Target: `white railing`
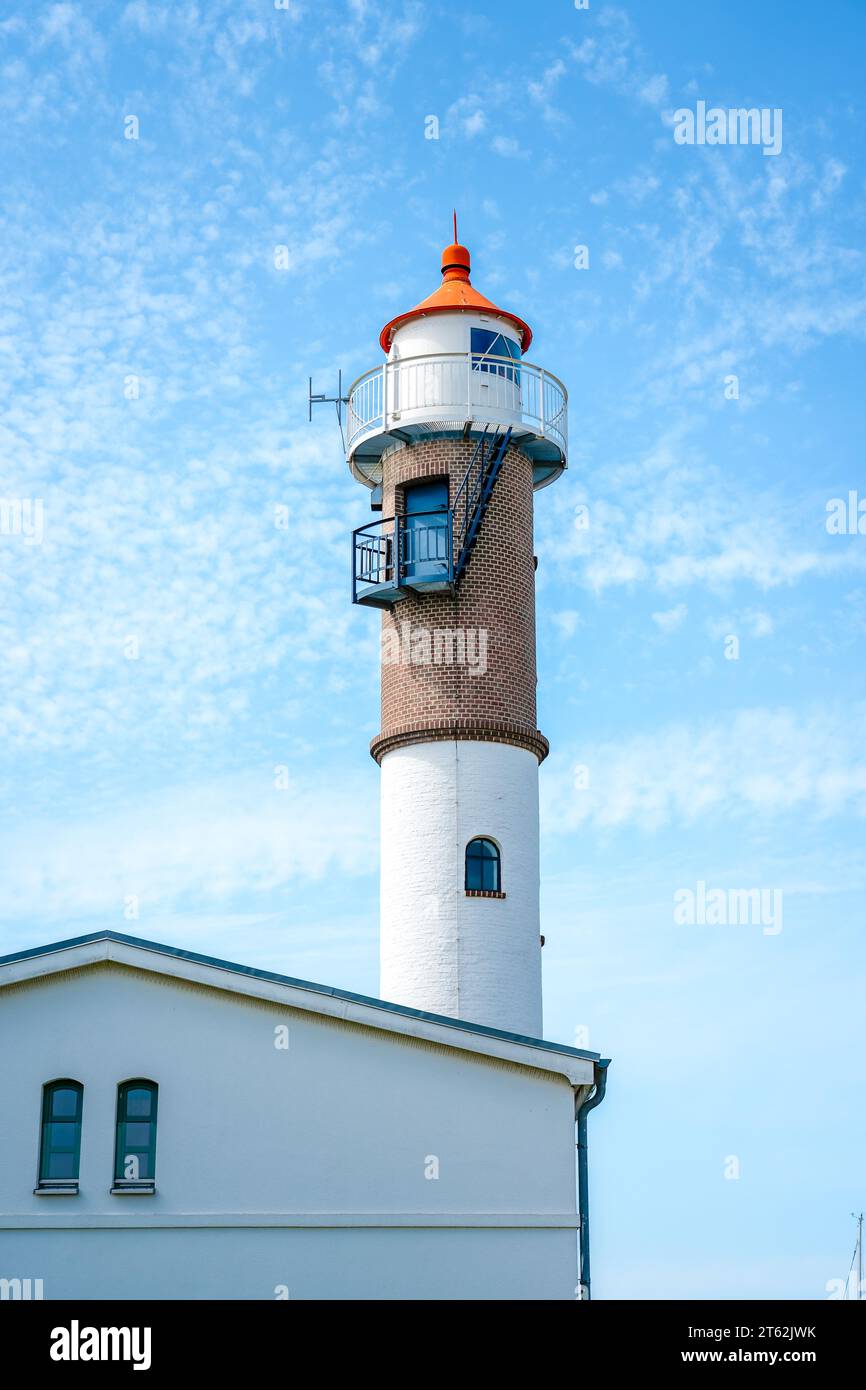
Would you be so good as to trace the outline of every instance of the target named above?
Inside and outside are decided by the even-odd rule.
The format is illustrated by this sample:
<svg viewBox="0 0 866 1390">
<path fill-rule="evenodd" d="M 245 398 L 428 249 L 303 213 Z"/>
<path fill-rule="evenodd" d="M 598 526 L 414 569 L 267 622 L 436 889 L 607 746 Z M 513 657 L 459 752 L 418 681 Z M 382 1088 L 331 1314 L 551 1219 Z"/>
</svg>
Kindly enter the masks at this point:
<svg viewBox="0 0 866 1390">
<path fill-rule="evenodd" d="M 554 374 L 526 361 L 465 352 L 419 356 L 388 362 L 360 376 L 349 389 L 347 447 L 349 457 L 364 440 L 393 430 L 411 430 L 411 426 L 462 427 L 466 421 L 501 422 L 551 440 L 567 455 L 567 391 Z"/>
</svg>

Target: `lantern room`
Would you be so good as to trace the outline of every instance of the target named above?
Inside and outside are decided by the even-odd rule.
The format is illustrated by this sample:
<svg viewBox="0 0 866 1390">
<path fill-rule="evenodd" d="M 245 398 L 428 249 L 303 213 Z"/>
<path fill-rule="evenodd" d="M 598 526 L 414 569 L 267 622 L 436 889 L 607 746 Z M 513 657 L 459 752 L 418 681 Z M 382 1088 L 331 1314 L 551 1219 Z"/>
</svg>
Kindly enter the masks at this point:
<svg viewBox="0 0 866 1390">
<path fill-rule="evenodd" d="M 382 457 L 389 448 L 417 442 L 433 434 L 465 438 L 509 430 L 514 441 L 532 459 L 534 487 L 541 487 L 554 480 L 565 469 L 567 457 L 567 392 L 556 376 L 525 358 L 533 336 L 529 325 L 511 312 L 500 309 L 470 284 L 470 252 L 457 241 L 455 217 L 455 240 L 442 253 L 442 282 L 438 289 L 415 307 L 391 320 L 382 330 L 379 341 L 388 360 L 359 377 L 349 389 L 347 455 L 353 475 L 372 489 L 382 481 Z"/>
</svg>

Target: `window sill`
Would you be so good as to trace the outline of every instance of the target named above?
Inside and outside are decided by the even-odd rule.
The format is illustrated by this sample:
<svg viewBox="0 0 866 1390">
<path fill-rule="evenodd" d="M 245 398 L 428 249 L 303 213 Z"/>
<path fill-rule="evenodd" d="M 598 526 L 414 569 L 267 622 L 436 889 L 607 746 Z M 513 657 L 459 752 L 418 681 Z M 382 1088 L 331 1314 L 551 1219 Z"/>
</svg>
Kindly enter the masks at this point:
<svg viewBox="0 0 866 1390">
<path fill-rule="evenodd" d="M 110 1189 L 110 1195 L 133 1195 L 138 1196 L 155 1194 L 155 1180 L 117 1180 Z"/>
<path fill-rule="evenodd" d="M 77 1180 L 63 1181 L 51 1181 L 47 1180 L 43 1182 L 41 1180 L 33 1191 L 36 1196 L 71 1196 L 78 1195 L 79 1189 L 79 1184 Z"/>
<path fill-rule="evenodd" d="M 505 892 L 489 890 L 475 890 L 465 889 L 465 896 L 476 898 L 503 899 L 507 898 Z"/>
</svg>

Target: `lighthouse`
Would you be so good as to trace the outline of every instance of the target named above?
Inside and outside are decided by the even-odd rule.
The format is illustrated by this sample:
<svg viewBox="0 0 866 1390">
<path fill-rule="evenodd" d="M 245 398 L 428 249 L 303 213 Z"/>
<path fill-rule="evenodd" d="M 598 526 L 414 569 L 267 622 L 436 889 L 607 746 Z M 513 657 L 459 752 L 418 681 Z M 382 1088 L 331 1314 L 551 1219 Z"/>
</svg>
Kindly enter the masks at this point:
<svg viewBox="0 0 866 1390">
<path fill-rule="evenodd" d="M 374 518 L 353 534 L 353 600 L 381 610 L 381 723 L 370 749 L 381 774 L 380 996 L 395 1003 L 531 1037 L 542 1036 L 538 770 L 549 746 L 537 726 L 533 494 L 559 477 L 567 462 L 567 392 L 555 375 L 526 359 L 533 335 L 526 321 L 486 299 L 471 283 L 470 252 L 458 242 L 455 216 L 453 242 L 442 252 L 441 283 L 430 296 L 386 324 L 379 337 L 385 360 L 353 382 L 348 394 L 347 460 L 353 476 L 369 489 Z"/>
</svg>

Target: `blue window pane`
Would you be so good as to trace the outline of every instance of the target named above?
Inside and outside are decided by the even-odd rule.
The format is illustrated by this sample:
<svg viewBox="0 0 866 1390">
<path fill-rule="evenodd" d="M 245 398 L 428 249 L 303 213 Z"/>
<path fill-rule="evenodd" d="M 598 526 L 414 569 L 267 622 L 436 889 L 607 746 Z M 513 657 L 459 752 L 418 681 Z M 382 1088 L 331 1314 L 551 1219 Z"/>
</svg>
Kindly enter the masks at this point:
<svg viewBox="0 0 866 1390">
<path fill-rule="evenodd" d="M 127 1091 L 126 1112 L 128 1117 L 149 1117 L 151 1113 L 152 1093 L 149 1089 L 138 1088 Z"/>
<path fill-rule="evenodd" d="M 471 328 L 471 350 L 474 356 L 488 353 L 491 349 L 498 335 L 491 331 L 475 328 Z"/>
<path fill-rule="evenodd" d="M 151 1139 L 151 1126 L 149 1122 L 132 1122 L 125 1125 L 125 1148 L 134 1150 L 139 1148 L 144 1149 L 149 1146 Z"/>
<path fill-rule="evenodd" d="M 72 1179 L 77 1177 L 77 1156 L 75 1152 L 54 1152 L 49 1154 L 41 1175 L 42 1179 Z"/>
<path fill-rule="evenodd" d="M 501 891 L 500 856 L 497 846 L 490 840 L 479 838 L 468 843 L 466 854 L 466 890 L 497 892 Z"/>
<path fill-rule="evenodd" d="M 521 349 L 516 341 L 501 334 L 481 329 L 471 328 L 471 349 L 474 370 L 505 377 L 509 380 L 518 383 L 520 379 L 519 369 L 497 359 L 506 358 L 519 361 L 521 356 Z"/>
<path fill-rule="evenodd" d="M 65 1122 L 57 1123 L 51 1122 L 46 1127 L 46 1137 L 48 1146 L 51 1151 L 74 1151 L 77 1143 L 78 1126 L 74 1123 Z"/>
<path fill-rule="evenodd" d="M 128 1180 L 150 1179 L 154 1178 L 153 1156 L 147 1151 L 142 1150 L 123 1154 L 120 1162 L 117 1176 L 121 1179 Z"/>
<path fill-rule="evenodd" d="M 53 1091 L 51 1099 L 51 1116 L 55 1119 L 67 1118 L 74 1119 L 77 1113 L 78 1099 L 78 1092 L 69 1088 L 64 1088 Z"/>
</svg>

